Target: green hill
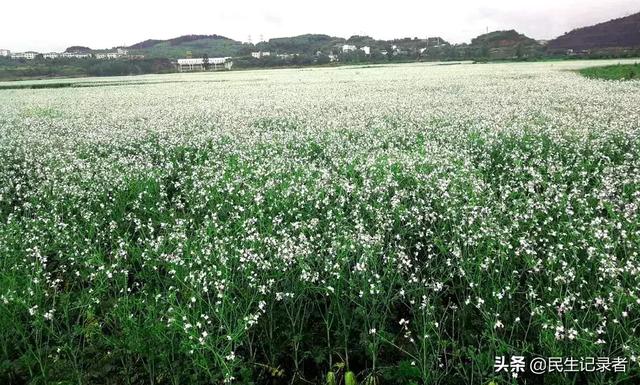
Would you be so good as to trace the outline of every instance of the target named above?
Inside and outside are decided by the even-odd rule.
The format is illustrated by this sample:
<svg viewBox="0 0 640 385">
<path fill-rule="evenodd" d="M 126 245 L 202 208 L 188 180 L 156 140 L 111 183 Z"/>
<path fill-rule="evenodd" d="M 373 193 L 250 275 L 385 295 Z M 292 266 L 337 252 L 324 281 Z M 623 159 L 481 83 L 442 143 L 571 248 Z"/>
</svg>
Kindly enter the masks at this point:
<svg viewBox="0 0 640 385">
<path fill-rule="evenodd" d="M 173 59 L 187 56 L 189 52 L 193 57 L 199 57 L 206 54 L 210 57 L 233 56 L 231 57 L 248 56 L 253 51 L 268 51 L 274 53 L 300 54 L 313 55 L 318 51 L 325 53 L 340 53 L 344 44 L 352 44 L 358 47 L 369 46 L 373 51 L 388 50 L 394 45 L 406 52 L 416 52 L 425 47 L 442 46 L 449 46 L 448 42 L 438 36 L 429 39 L 407 38 L 389 40 L 377 40 L 369 36 L 354 35 L 347 39 L 323 34 L 306 34 L 291 37 L 274 38 L 256 44 L 244 43 L 219 35 L 187 35 L 172 39 L 164 40 L 151 39 L 143 41 L 128 47 L 132 54 L 140 54 L 150 58 L 169 58 Z"/>
<path fill-rule="evenodd" d="M 579 51 L 614 51 L 640 49 L 640 12 L 632 15 L 616 19 L 590 26 L 576 29 L 550 41 L 548 48 L 550 52 L 564 52 L 568 50 Z"/>
<path fill-rule="evenodd" d="M 495 31 L 480 35 L 473 39 L 467 49 L 473 52 L 472 56 L 479 57 L 483 57 L 494 60 L 497 59 L 508 59 L 532 57 L 541 55 L 543 49 L 541 45 L 533 39 L 526 36 L 514 30 L 507 30 L 505 31 Z"/>
<path fill-rule="evenodd" d="M 146 57 L 157 58 L 177 58 L 184 57 L 190 54 L 195 57 L 199 57 L 206 54 L 212 57 L 237 56 L 247 54 L 253 49 L 252 45 L 243 43 L 223 36 L 215 35 L 187 35 L 176 38 L 165 40 L 158 40 L 150 39 L 133 45 L 128 47 L 132 54 L 140 54 Z"/>
<path fill-rule="evenodd" d="M 291 53 L 314 54 L 318 51 L 329 52 L 327 51 L 335 50 L 343 44 L 345 43 L 345 39 L 322 34 L 306 34 L 292 37 L 274 38 L 266 42 L 257 43 L 256 48 L 263 51 L 271 51 L 279 53 Z"/>
</svg>

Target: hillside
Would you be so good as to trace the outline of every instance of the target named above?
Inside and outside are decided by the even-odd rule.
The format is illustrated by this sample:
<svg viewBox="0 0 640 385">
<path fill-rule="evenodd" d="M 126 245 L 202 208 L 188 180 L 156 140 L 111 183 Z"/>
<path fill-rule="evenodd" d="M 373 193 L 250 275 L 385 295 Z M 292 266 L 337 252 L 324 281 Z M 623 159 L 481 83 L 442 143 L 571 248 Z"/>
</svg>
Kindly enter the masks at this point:
<svg viewBox="0 0 640 385">
<path fill-rule="evenodd" d="M 184 57 L 190 53 L 194 56 L 201 56 L 205 53 L 212 57 L 225 56 L 235 56 L 245 54 L 251 51 L 251 46 L 220 35 L 186 35 L 175 38 L 164 40 L 149 39 L 135 44 L 128 47 L 132 53 L 145 55 L 147 57 L 152 57 L 175 58 Z"/>
<path fill-rule="evenodd" d="M 268 51 L 274 53 L 292 53 L 313 55 L 318 51 L 326 53 L 340 53 L 343 44 L 352 44 L 359 47 L 368 46 L 375 50 L 385 50 L 394 45 L 401 49 L 412 52 L 424 47 L 450 44 L 440 37 L 429 38 L 428 42 L 423 39 L 413 38 L 408 38 L 389 40 L 377 40 L 369 36 L 354 35 L 346 39 L 323 34 L 306 34 L 290 37 L 274 38 L 255 44 L 243 43 L 220 35 L 187 35 L 172 39 L 164 40 L 150 39 L 128 46 L 132 53 L 154 58 L 175 58 L 184 57 L 190 52 L 194 57 L 201 56 L 205 53 L 211 57 L 228 56 L 247 56 L 253 51 Z"/>
<path fill-rule="evenodd" d="M 92 49 L 88 47 L 82 46 L 72 46 L 67 48 L 66 48 L 65 52 L 70 53 L 91 53 L 92 51 Z"/>
<path fill-rule="evenodd" d="M 470 45 L 461 47 L 471 53 L 470 57 L 482 57 L 494 60 L 497 59 L 508 59 L 519 58 L 536 57 L 540 55 L 542 50 L 541 45 L 534 40 L 514 30 L 508 30 L 504 31 L 495 31 L 480 35 L 475 38 L 473 38 Z"/>
<path fill-rule="evenodd" d="M 312 54 L 318 51 L 340 53 L 343 44 L 356 45 L 357 47 L 368 46 L 373 50 L 390 50 L 390 47 L 394 45 L 401 49 L 409 51 L 416 51 L 424 47 L 439 45 L 446 45 L 450 44 L 440 37 L 429 38 L 427 43 L 426 39 L 412 38 L 408 38 L 389 40 L 377 40 L 370 36 L 362 35 L 353 35 L 347 39 L 320 34 L 307 34 L 297 36 L 271 39 L 267 42 L 260 43 L 256 46 L 262 50 L 269 51 L 295 53 L 305 53 Z"/>
<path fill-rule="evenodd" d="M 333 50 L 345 43 L 345 39 L 322 34 L 306 34 L 292 37 L 275 38 L 271 39 L 267 42 L 261 42 L 256 45 L 256 48 L 263 51 L 271 51 L 281 53 L 300 53 L 313 54 L 317 51 L 322 51 L 324 52 Z"/>
<path fill-rule="evenodd" d="M 340 54 L 344 43 L 358 46 L 370 46 L 373 52 L 392 51 L 393 45 L 407 56 L 443 60 L 481 57 L 491 59 L 507 59 L 539 56 L 542 47 L 534 40 L 513 30 L 492 32 L 475 37 L 471 43 L 455 46 L 440 37 L 431 37 L 427 39 L 411 37 L 389 40 L 378 40 L 366 35 L 354 35 L 347 39 L 323 34 L 307 34 L 288 37 L 274 38 L 255 44 L 244 43 L 219 35 L 188 35 L 166 40 L 149 39 L 127 47 L 135 54 L 141 54 L 151 58 L 168 58 L 173 59 L 188 56 L 199 57 L 205 54 L 211 57 L 230 56 L 234 57 L 249 56 L 252 51 L 267 51 L 274 54 L 283 53 L 313 56 L 317 52 Z M 422 54 L 424 48 L 428 49 Z"/>
<path fill-rule="evenodd" d="M 471 45 L 478 46 L 485 46 L 489 48 L 498 48 L 513 47 L 519 44 L 527 46 L 532 45 L 537 45 L 536 41 L 514 30 L 508 30 L 504 31 L 495 31 L 480 35 L 472 39 Z"/>
<path fill-rule="evenodd" d="M 626 48 L 640 48 L 640 12 L 629 16 L 612 20 L 594 25 L 573 30 L 549 42 L 548 49 L 551 52 L 562 52 L 570 49 L 575 51 Z"/>
</svg>

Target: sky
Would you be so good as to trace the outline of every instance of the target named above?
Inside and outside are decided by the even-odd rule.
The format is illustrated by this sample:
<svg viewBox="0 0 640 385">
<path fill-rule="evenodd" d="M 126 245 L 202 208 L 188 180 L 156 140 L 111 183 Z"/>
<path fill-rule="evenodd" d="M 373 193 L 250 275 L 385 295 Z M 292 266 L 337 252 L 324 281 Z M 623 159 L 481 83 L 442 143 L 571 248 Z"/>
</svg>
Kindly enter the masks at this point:
<svg viewBox="0 0 640 385">
<path fill-rule="evenodd" d="M 452 43 L 468 42 L 474 37 L 487 31 L 513 29 L 535 39 L 550 39 L 576 28 L 640 12 L 640 2 L 636 0 L 462 0 L 436 1 L 422 0 L 367 1 L 327 0 L 306 1 L 286 0 L 233 0 L 229 1 L 195 0 L 116 0 L 96 2 L 75 0 L 46 0 L 12 1 L 6 0 L 0 6 L 0 48 L 16 51 L 34 50 L 39 52 L 60 51 L 71 45 L 81 45 L 101 49 L 133 44 L 148 39 L 166 39 L 188 34 L 218 34 L 242 41 L 252 41 L 310 33 L 321 33 L 347 38 L 352 35 L 368 35 L 378 39 L 439 36 Z"/>
</svg>

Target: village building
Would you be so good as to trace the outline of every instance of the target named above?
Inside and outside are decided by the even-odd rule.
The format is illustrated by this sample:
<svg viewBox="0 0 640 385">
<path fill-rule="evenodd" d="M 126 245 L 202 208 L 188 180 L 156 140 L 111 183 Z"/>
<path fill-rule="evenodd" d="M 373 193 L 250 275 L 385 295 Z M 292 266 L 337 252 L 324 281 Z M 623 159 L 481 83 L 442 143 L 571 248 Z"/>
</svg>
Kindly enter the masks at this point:
<svg viewBox="0 0 640 385">
<path fill-rule="evenodd" d="M 11 55 L 11 51 L 7 49 L 0 49 L 0 56 L 3 57 L 7 57 Z"/>
<path fill-rule="evenodd" d="M 31 51 L 26 51 L 28 52 L 18 53 L 12 53 L 11 56 L 12 59 L 22 59 L 31 60 L 35 59 L 38 54 L 40 53 Z"/>
<path fill-rule="evenodd" d="M 75 52 L 64 52 L 60 54 L 60 57 L 65 58 L 89 58 L 93 55 L 89 53 Z"/>
<path fill-rule="evenodd" d="M 98 59 L 116 59 L 121 58 L 127 56 L 129 51 L 126 49 L 121 48 L 117 48 L 117 50 L 113 52 L 102 52 L 94 54 L 95 58 Z"/>
<path fill-rule="evenodd" d="M 177 60 L 177 64 L 179 72 L 201 71 L 205 71 L 205 65 L 204 58 L 184 58 Z M 208 65 L 211 70 L 225 69 L 230 70 L 233 64 L 231 57 L 221 57 L 217 58 L 208 58 Z"/>
<path fill-rule="evenodd" d="M 267 52 L 260 51 L 256 52 L 252 52 L 251 55 L 254 58 L 259 59 L 263 57 L 267 57 L 270 56 L 270 52 Z"/>
<path fill-rule="evenodd" d="M 276 56 L 281 59 L 284 60 L 292 59 L 294 57 L 298 55 L 296 54 L 292 54 L 285 53 L 281 54 L 277 54 Z"/>
<path fill-rule="evenodd" d="M 342 46 L 342 52 L 345 53 L 354 51 L 358 48 L 354 45 L 352 45 L 346 44 Z"/>
<path fill-rule="evenodd" d="M 96 53 L 95 56 L 96 59 L 116 59 L 123 56 L 124 55 L 121 55 L 116 52 L 108 52 L 106 53 Z"/>
</svg>

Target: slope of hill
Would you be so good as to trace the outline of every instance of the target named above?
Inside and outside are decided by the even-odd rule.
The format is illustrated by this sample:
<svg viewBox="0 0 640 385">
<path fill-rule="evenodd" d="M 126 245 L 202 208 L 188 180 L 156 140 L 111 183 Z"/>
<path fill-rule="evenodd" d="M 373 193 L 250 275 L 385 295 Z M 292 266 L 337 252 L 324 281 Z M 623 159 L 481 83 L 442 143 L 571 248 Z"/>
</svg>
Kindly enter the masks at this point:
<svg viewBox="0 0 640 385">
<path fill-rule="evenodd" d="M 490 59 L 516 59 L 536 57 L 541 54 L 542 48 L 538 42 L 514 30 L 508 30 L 504 31 L 495 31 L 480 35 L 472 39 L 471 44 L 464 48 L 472 52 L 471 57 L 482 57 Z"/>
<path fill-rule="evenodd" d="M 225 56 L 247 56 L 253 51 L 268 51 L 274 53 L 302 54 L 313 55 L 318 51 L 326 53 L 340 53 L 343 44 L 352 44 L 358 47 L 368 46 L 375 50 L 387 50 L 393 45 L 397 45 L 398 48 L 409 51 L 416 51 L 424 47 L 450 45 L 445 40 L 439 37 L 429 38 L 429 40 L 414 38 L 409 38 L 389 40 L 377 40 L 369 36 L 354 35 L 347 39 L 321 34 L 305 34 L 291 37 L 273 38 L 267 41 L 254 44 L 243 43 L 223 36 L 215 35 L 187 35 L 172 39 L 163 40 L 151 39 L 134 44 L 128 47 L 133 54 L 140 54 L 153 58 L 174 58 L 184 57 L 189 53 L 196 57 L 206 54 L 210 57 Z"/>
<path fill-rule="evenodd" d="M 300 53 L 313 54 L 317 51 L 329 51 L 345 43 L 345 39 L 322 34 L 305 34 L 291 37 L 275 38 L 270 39 L 268 42 L 261 42 L 256 45 L 257 49 L 264 51 L 272 51 L 280 53 Z"/>
<path fill-rule="evenodd" d="M 551 52 L 556 52 L 565 51 L 569 49 L 576 50 L 590 50 L 624 48 L 640 48 L 640 12 L 629 16 L 608 21 L 591 26 L 576 29 L 550 41 L 547 48 Z"/>
<path fill-rule="evenodd" d="M 151 48 L 155 45 L 163 42 L 163 40 L 149 39 L 146 40 L 135 44 L 134 44 L 128 47 L 130 49 L 146 49 Z"/>
<path fill-rule="evenodd" d="M 472 39 L 471 45 L 480 46 L 485 46 L 489 48 L 496 48 L 513 47 L 519 44 L 526 46 L 539 44 L 534 40 L 514 30 L 507 30 L 505 31 L 495 31 L 480 35 Z"/>
<path fill-rule="evenodd" d="M 440 37 L 430 38 L 428 40 L 416 38 L 408 38 L 389 40 L 377 40 L 370 36 L 362 35 L 353 35 L 347 39 L 321 34 L 307 34 L 298 36 L 270 39 L 268 42 L 258 43 L 257 48 L 262 50 L 269 51 L 293 53 L 302 53 L 313 54 L 317 51 L 339 53 L 343 44 L 355 45 L 358 47 L 368 46 L 374 50 L 389 50 L 393 44 L 403 50 L 416 51 L 421 48 L 436 45 L 446 45 L 450 44 Z"/>
<path fill-rule="evenodd" d="M 245 54 L 251 50 L 250 45 L 246 45 L 241 42 L 219 35 L 186 35 L 171 39 L 163 40 L 150 39 L 127 47 L 135 54 L 142 54 L 148 57 L 152 57 L 175 58 L 184 57 L 189 53 L 195 56 L 200 56 L 206 54 L 212 57 L 223 56 L 233 56 Z"/>
<path fill-rule="evenodd" d="M 71 46 L 66 49 L 65 52 L 70 53 L 75 53 L 79 52 L 84 53 L 91 53 L 92 51 L 92 49 L 88 47 L 82 46 Z"/>
</svg>

